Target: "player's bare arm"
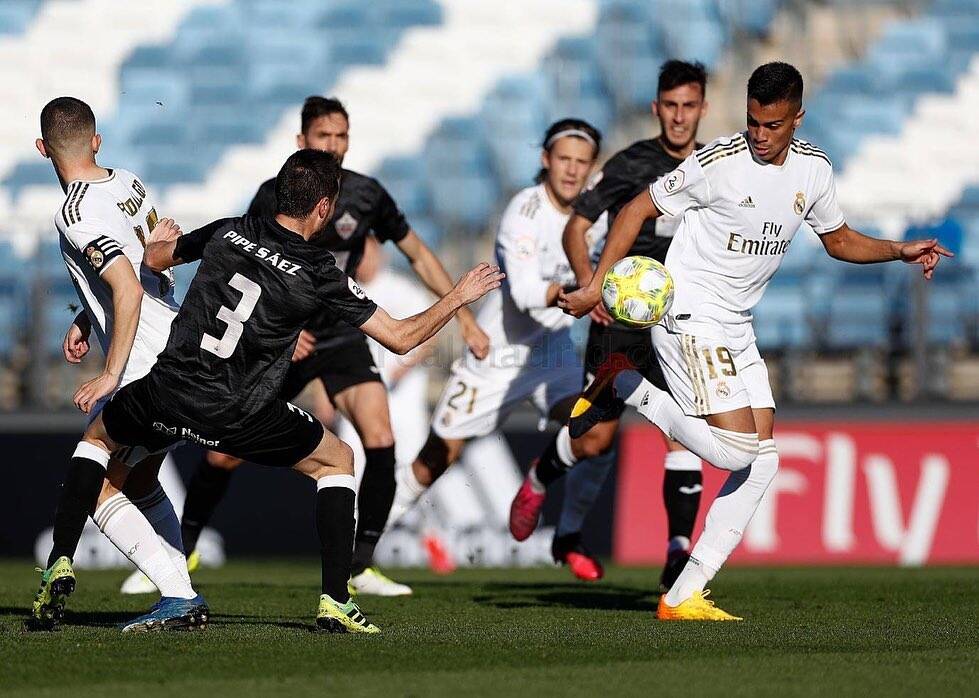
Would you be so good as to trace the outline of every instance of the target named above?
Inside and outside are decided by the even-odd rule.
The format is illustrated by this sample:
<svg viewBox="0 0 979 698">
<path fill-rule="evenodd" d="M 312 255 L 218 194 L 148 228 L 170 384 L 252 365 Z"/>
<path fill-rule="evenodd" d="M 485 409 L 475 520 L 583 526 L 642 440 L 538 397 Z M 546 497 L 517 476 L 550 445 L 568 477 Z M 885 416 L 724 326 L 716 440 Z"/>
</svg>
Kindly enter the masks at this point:
<svg viewBox="0 0 979 698">
<path fill-rule="evenodd" d="M 558 304 L 566 312 L 576 317 L 581 317 L 590 312 L 601 301 L 601 283 L 608 269 L 616 262 L 626 256 L 636 241 L 642 225 L 646 220 L 658 217 L 660 213 L 654 204 L 648 192 L 641 192 L 622 208 L 607 236 L 606 243 L 594 273 L 588 285 L 570 294 L 562 294 Z"/>
<path fill-rule="evenodd" d="M 480 298 L 490 291 L 499 287 L 505 276 L 497 266 L 481 263 L 471 270 L 430 308 L 413 316 L 403 319 L 394 319 L 380 307 L 361 327 L 362 331 L 393 352 L 403 355 L 432 337 L 462 308 Z"/>
<path fill-rule="evenodd" d="M 594 223 L 579 214 L 572 214 L 565 227 L 562 239 L 563 246 L 570 265 L 577 279 L 579 288 L 583 288 L 589 284 L 594 274 L 589 254 L 587 239 L 587 233 Z M 590 319 L 603 325 L 609 325 L 612 321 L 601 304 L 597 304 L 590 313 Z M 557 304 L 560 294 L 553 304 Z"/>
<path fill-rule="evenodd" d="M 453 281 L 442 264 L 430 249 L 412 229 L 407 235 L 396 244 L 409 261 L 414 271 L 427 288 L 441 298 L 453 288 Z M 489 338 L 478 325 L 473 314 L 468 308 L 464 307 L 458 312 L 457 316 L 464 341 L 475 356 L 479 359 L 485 358 L 489 350 Z"/>
<path fill-rule="evenodd" d="M 837 230 L 823 235 L 821 239 L 828 254 L 836 259 L 853 263 L 864 264 L 901 260 L 909 264 L 921 264 L 925 278 L 930 280 L 942 256 L 951 258 L 955 255 L 938 243 L 937 239 L 901 242 L 878 239 L 864 235 L 844 224 Z"/>
<path fill-rule="evenodd" d="M 82 385 L 74 395 L 73 402 L 82 411 L 87 414 L 98 400 L 112 392 L 117 386 L 129 357 L 134 341 L 139 320 L 143 290 L 132 267 L 124 257 L 116 257 L 124 261 L 110 264 L 102 273 L 102 278 L 111 289 L 114 313 L 114 323 L 105 368 L 100 375 Z"/>
<path fill-rule="evenodd" d="M 86 311 L 83 310 L 77 314 L 65 335 L 63 343 L 63 351 L 66 361 L 73 364 L 79 364 L 90 349 L 89 339 L 91 330 L 91 321 Z"/>
</svg>

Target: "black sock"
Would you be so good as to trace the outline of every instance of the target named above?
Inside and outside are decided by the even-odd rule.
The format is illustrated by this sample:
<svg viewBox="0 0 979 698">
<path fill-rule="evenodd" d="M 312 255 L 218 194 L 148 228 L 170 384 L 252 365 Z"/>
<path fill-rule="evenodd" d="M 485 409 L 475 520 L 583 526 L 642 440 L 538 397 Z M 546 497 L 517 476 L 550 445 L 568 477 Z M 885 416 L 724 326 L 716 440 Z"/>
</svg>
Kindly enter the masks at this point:
<svg viewBox="0 0 979 698">
<path fill-rule="evenodd" d="M 321 547 L 322 585 L 322 593 L 327 594 L 339 603 L 346 603 L 349 599 L 347 583 L 351 575 L 351 561 L 354 532 L 354 515 L 355 493 L 351 488 L 340 486 L 320 488 L 317 493 L 316 512 L 316 524 Z"/>
<path fill-rule="evenodd" d="M 49 555 L 47 567 L 51 566 L 61 556 L 73 558 L 87 518 L 94 513 L 106 474 L 106 469 L 100 462 L 80 456 L 73 456 L 61 492 L 55 516 L 53 532 L 53 547 Z"/>
<path fill-rule="evenodd" d="M 233 471 L 210 465 L 204 456 L 191 480 L 186 496 L 181 523 L 181 533 L 184 549 L 188 556 L 195 550 L 202 529 L 210 520 L 218 504 L 224 496 Z"/>
<path fill-rule="evenodd" d="M 565 475 L 572 466 L 564 463 L 560 458 L 557 451 L 557 434 L 550 442 L 540 457 L 535 469 L 537 477 L 541 484 L 548 486 Z"/>
<path fill-rule="evenodd" d="M 395 472 L 395 448 L 392 446 L 380 448 L 365 448 L 365 465 L 358 496 L 358 521 L 353 556 L 353 575 L 359 574 L 372 564 L 374 550 L 387 522 L 396 489 Z"/>
<path fill-rule="evenodd" d="M 691 540 L 701 497 L 702 473 L 698 470 L 674 470 L 666 469 L 664 474 L 663 489 L 663 497 L 668 519 L 669 539 L 681 536 Z"/>
</svg>

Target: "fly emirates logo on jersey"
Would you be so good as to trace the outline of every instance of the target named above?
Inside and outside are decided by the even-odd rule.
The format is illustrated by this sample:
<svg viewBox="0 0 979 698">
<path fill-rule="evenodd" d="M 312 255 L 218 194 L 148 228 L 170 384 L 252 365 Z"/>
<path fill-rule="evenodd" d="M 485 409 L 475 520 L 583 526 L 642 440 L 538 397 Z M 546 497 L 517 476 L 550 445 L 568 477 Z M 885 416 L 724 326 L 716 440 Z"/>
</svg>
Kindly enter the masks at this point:
<svg viewBox="0 0 979 698">
<path fill-rule="evenodd" d="M 736 232 L 730 232 L 726 248 L 728 251 L 755 256 L 771 256 L 784 255 L 789 247 L 790 239 L 781 239 L 783 225 L 772 222 L 763 223 L 761 238 L 750 238 Z"/>
<path fill-rule="evenodd" d="M 295 276 L 302 270 L 301 266 L 292 262 L 284 257 L 280 254 L 249 240 L 233 230 L 226 233 L 223 238 L 229 240 L 232 245 L 240 247 L 245 251 L 250 253 L 259 259 L 264 261 L 274 268 L 287 274 Z"/>
</svg>

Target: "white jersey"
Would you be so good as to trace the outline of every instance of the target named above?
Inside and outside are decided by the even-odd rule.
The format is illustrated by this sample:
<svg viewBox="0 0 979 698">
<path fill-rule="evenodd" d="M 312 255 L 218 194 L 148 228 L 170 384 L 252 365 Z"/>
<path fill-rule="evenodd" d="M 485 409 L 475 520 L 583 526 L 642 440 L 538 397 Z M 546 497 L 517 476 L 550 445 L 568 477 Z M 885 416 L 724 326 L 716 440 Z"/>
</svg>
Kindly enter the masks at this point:
<svg viewBox="0 0 979 698">
<path fill-rule="evenodd" d="M 559 308 L 547 306 L 547 289 L 553 282 L 565 286 L 576 282 L 562 245 L 563 230 L 571 214 L 559 212 L 550 200 L 543 184 L 522 189 L 513 197 L 503 214 L 495 243 L 495 251 L 498 264 L 507 276 L 499 292 L 490 293 L 478 312 L 477 321 L 487 334 L 493 347 L 512 346 L 529 346 L 539 344 L 545 334 L 568 329 L 575 320 Z M 588 232 L 587 239 L 592 246 L 605 236 L 607 223 L 603 215 Z"/>
<path fill-rule="evenodd" d="M 114 168 L 106 178 L 93 181 L 74 181 L 68 184 L 65 201 L 54 217 L 64 261 L 101 346 L 107 352 L 113 326 L 112 289 L 100 277 L 113 264 L 128 263 L 136 270 L 143 289 L 140 318 L 133 349 L 120 381 L 120 387 L 146 374 L 166 344 L 171 322 L 178 308 L 173 293 L 174 283 L 172 272 L 156 273 L 142 265 L 145 237 L 156 224 L 157 215 L 152 198 L 141 181 L 131 172 Z"/>
<path fill-rule="evenodd" d="M 804 141 L 793 139 L 783 166 L 763 163 L 753 157 L 746 135 L 742 133 L 719 139 L 690 155 L 676 170 L 649 186 L 650 197 L 662 214 L 683 216 L 665 260 L 674 279 L 676 288 L 673 305 L 664 323 L 671 330 L 705 323 L 737 324 L 750 322 L 750 312 L 762 296 L 766 286 L 780 265 L 793 238 L 804 220 L 820 235 L 839 229 L 846 221 L 838 204 L 831 163 L 824 152 Z"/>
</svg>

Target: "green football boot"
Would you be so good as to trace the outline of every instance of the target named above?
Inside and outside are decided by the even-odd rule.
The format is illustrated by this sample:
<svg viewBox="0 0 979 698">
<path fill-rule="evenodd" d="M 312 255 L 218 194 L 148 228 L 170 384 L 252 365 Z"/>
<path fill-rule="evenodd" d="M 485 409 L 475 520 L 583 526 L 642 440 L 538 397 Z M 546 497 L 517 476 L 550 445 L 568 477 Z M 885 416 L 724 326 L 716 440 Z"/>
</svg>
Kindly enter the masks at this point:
<svg viewBox="0 0 979 698">
<path fill-rule="evenodd" d="M 69 557 L 62 556 L 48 569 L 35 568 L 41 573 L 41 582 L 33 602 L 31 622 L 36 629 L 54 629 L 62 619 L 67 598 L 74 591 L 76 583 L 74 572 Z"/>
<path fill-rule="evenodd" d="M 316 622 L 318 629 L 333 633 L 358 633 L 375 634 L 381 632 L 379 628 L 367 620 L 355 602 L 351 599 L 344 604 L 340 604 L 327 594 L 323 594 L 320 598 Z"/>
</svg>

